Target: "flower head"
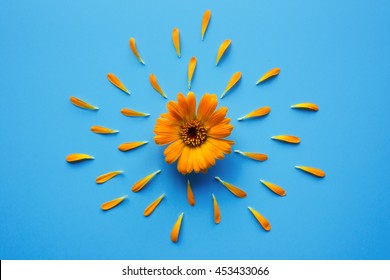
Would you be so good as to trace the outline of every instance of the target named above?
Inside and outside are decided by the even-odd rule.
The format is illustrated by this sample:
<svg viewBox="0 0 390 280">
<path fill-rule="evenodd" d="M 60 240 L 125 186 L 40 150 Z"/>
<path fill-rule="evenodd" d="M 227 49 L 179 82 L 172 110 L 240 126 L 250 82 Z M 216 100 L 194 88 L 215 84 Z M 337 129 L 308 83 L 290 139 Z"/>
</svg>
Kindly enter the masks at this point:
<svg viewBox="0 0 390 280">
<path fill-rule="evenodd" d="M 164 145 L 171 144 L 164 150 L 165 159 L 168 164 L 178 161 L 177 168 L 180 173 L 185 174 L 193 172 L 206 172 L 208 168 L 214 165 L 217 159 L 223 159 L 225 154 L 229 154 L 232 146 L 235 142 L 223 138 L 228 137 L 233 129 L 229 118 L 226 118 L 227 108 L 223 107 L 216 110 L 218 104 L 217 95 L 205 93 L 199 103 L 197 111 L 196 110 L 196 100 L 194 92 L 189 92 L 186 98 L 181 92 L 177 97 L 177 102 L 173 101 L 169 101 L 167 105 L 168 112 L 160 115 L 156 123 L 154 130 L 155 135 L 154 139 L 157 145 Z"/>
</svg>

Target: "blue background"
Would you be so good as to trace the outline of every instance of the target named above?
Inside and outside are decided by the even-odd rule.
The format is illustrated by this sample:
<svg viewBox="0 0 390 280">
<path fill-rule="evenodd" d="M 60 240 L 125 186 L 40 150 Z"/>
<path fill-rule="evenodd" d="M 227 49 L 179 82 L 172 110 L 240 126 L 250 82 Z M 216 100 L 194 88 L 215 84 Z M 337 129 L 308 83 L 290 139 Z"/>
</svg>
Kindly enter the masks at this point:
<svg viewBox="0 0 390 280">
<path fill-rule="evenodd" d="M 0 5 L 1 166 L 0 211 L 0 259 L 390 259 L 390 247 L 389 118 L 389 51 L 390 1 L 384 1 L 147 1 L 3 1 Z M 166 101 L 150 87 L 148 75 L 155 74 L 169 98 L 175 99 L 178 91 L 187 92 L 187 65 L 191 56 L 197 56 L 198 62 L 192 88 L 198 98 L 205 92 L 221 94 L 231 74 L 242 70 L 243 77 L 239 84 L 220 101 L 220 105 L 227 106 L 235 128 L 230 138 L 236 142 L 235 149 L 267 153 L 270 160 L 260 163 L 232 153 L 204 175 L 180 176 L 175 165 L 167 166 L 162 155 L 164 148 L 153 144 L 153 127 L 159 114 L 165 112 Z M 270 115 L 261 119 L 237 123 L 237 118 L 256 108 L 268 105 L 272 108 Z M 246 190 L 249 197 L 239 200 L 212 178 L 216 175 Z M 131 193 L 133 182 L 158 169 L 163 171 L 140 193 Z M 271 221 L 272 230 L 266 233 L 246 209 L 249 204 Z M 169 237 L 172 226 L 181 211 L 185 212 L 179 243 L 173 244 Z M 79 109 L 68 101 L 72 94 L 100 107 L 98 113 Z M 326 171 L 326 178 L 319 179 L 294 169 L 295 165 L 317 166 Z M 105 76 L 109 72 L 115 73 L 134 94 L 128 96 L 110 84 Z M 76 152 L 92 154 L 96 160 L 72 165 L 65 161 L 66 155 Z M 94 181 L 99 174 L 122 168 L 126 173 L 102 185 L 96 185 Z M 150 218 L 143 217 L 143 209 L 163 191 L 167 196 Z M 100 211 L 100 203 L 128 193 L 128 199 L 119 206 L 107 212 Z M 271 140 L 270 135 L 291 134 L 301 136 L 300 145 L 288 145 Z M 116 147 L 123 142 L 148 140 L 149 144 L 128 153 L 119 152 Z M 177 59 L 171 40 L 171 31 L 176 26 L 181 31 L 182 58 Z M 256 80 L 272 67 L 281 67 L 281 75 L 264 84 L 255 87 Z M 215 67 L 216 52 L 221 42 L 229 37 L 233 42 L 219 66 Z M 301 102 L 315 102 L 321 109 L 316 113 L 291 110 L 290 105 Z M 287 197 L 278 197 L 259 183 L 259 179 L 276 183 L 287 191 Z M 205 9 L 211 9 L 212 17 L 204 42 L 200 40 L 201 20 Z M 221 225 L 213 224 L 211 192 L 216 195 L 222 212 Z M 91 125 L 101 125 L 120 130 L 118 135 L 107 136 L 90 133 Z M 125 107 L 151 113 L 149 118 L 126 118 L 119 113 Z M 127 42 L 133 36 L 147 66 L 142 66 L 131 53 Z M 191 179 L 197 203 L 193 208 L 186 201 L 186 178 Z"/>
</svg>

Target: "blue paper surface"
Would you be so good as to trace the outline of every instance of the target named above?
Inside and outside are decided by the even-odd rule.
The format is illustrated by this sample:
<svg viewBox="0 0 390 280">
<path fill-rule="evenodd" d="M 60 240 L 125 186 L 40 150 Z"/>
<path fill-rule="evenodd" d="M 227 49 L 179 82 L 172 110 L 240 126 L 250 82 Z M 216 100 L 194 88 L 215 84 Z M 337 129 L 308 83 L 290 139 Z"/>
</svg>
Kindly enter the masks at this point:
<svg viewBox="0 0 390 280">
<path fill-rule="evenodd" d="M 0 7 L 0 54 L 1 116 L 0 259 L 390 259 L 390 237 L 389 130 L 389 45 L 390 3 L 386 1 L 136 1 L 37 1 L 5 1 Z M 153 142 L 153 129 L 158 115 L 166 111 L 166 101 L 149 84 L 149 74 L 154 73 L 169 98 L 174 101 L 178 92 L 187 93 L 187 66 L 191 56 L 197 56 L 198 63 L 192 84 L 198 99 L 206 92 L 221 94 L 232 74 L 241 70 L 243 78 L 218 104 L 228 107 L 234 129 L 230 138 L 236 142 L 234 149 L 266 153 L 270 158 L 264 162 L 256 162 L 236 154 L 229 154 L 206 174 L 183 176 L 176 171 L 176 164 L 166 165 L 163 155 L 163 148 Z M 271 113 L 264 118 L 240 122 L 236 119 L 261 106 L 271 106 Z M 159 169 L 163 170 L 140 193 L 131 193 L 131 187 L 137 180 Z M 215 180 L 215 175 L 247 191 L 247 198 L 238 199 Z M 181 212 L 185 212 L 179 242 L 174 245 L 169 237 L 172 226 Z M 265 233 L 248 210 L 248 205 L 257 210 L 271 222 L 272 230 Z M 110 84 L 105 76 L 110 72 L 115 73 L 133 94 L 128 96 Z M 295 169 L 295 164 L 322 168 L 328 176 L 319 179 Z M 69 96 L 76 96 L 99 107 L 96 112 L 79 109 L 69 102 Z M 94 156 L 95 160 L 74 164 L 67 163 L 64 158 L 70 153 L 86 153 Z M 121 205 L 107 212 L 100 211 L 101 203 L 126 194 L 130 195 Z M 300 145 L 291 145 L 271 140 L 271 135 L 291 134 L 301 137 Z M 260 179 L 280 185 L 287 191 L 287 197 L 278 197 L 259 183 Z M 118 152 L 117 145 L 131 141 L 150 141 L 147 145 L 126 153 Z M 102 185 L 94 183 L 97 176 L 113 170 L 125 170 L 123 174 Z M 289 109 L 292 104 L 311 101 L 321 108 L 317 113 Z M 173 27 L 180 28 L 182 57 L 178 60 L 171 39 Z M 254 82 L 273 67 L 282 68 L 279 76 L 256 87 Z M 163 193 L 167 196 L 149 218 L 142 217 L 145 207 Z M 211 192 L 215 194 L 220 206 L 222 218 L 220 225 L 213 224 Z M 89 130 L 93 124 L 121 130 L 118 135 L 96 135 Z M 215 61 L 218 48 L 224 39 L 232 39 L 231 46 L 216 68 Z M 211 9 L 212 16 L 204 41 L 201 41 L 201 20 L 206 9 Z M 127 118 L 119 112 L 125 107 L 152 114 L 147 118 Z M 127 41 L 133 36 L 146 66 L 141 65 L 131 52 Z M 196 201 L 193 208 L 186 201 L 186 179 L 191 179 Z"/>
</svg>

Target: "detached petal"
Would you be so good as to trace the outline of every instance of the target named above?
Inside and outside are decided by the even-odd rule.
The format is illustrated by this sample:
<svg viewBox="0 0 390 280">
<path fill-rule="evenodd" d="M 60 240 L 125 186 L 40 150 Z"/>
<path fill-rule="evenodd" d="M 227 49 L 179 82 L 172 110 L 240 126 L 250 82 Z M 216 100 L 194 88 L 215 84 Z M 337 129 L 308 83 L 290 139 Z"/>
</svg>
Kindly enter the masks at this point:
<svg viewBox="0 0 390 280">
<path fill-rule="evenodd" d="M 190 60 L 188 67 L 188 89 L 191 89 L 191 83 L 192 79 L 197 63 L 196 57 L 192 57 Z"/>
<path fill-rule="evenodd" d="M 259 213 L 254 209 L 250 207 L 248 207 L 248 208 L 252 214 L 253 214 L 256 219 L 260 224 L 264 230 L 269 231 L 270 231 L 271 227 L 271 226 L 267 219 L 266 219 Z"/>
<path fill-rule="evenodd" d="M 252 152 L 243 152 L 239 150 L 235 150 L 234 152 L 238 153 L 244 156 L 252 159 L 258 161 L 264 161 L 268 159 L 268 156 L 265 154 L 256 153 Z"/>
<path fill-rule="evenodd" d="M 215 177 L 215 179 L 219 181 L 221 183 L 231 192 L 236 196 L 240 198 L 242 198 L 246 197 L 246 192 L 236 187 L 229 183 L 222 180 L 218 177 Z"/>
<path fill-rule="evenodd" d="M 118 205 L 119 204 L 125 199 L 127 198 L 127 195 L 120 197 L 104 203 L 101 205 L 101 209 L 106 211 L 111 209 Z"/>
<path fill-rule="evenodd" d="M 190 183 L 189 179 L 187 182 L 187 198 L 190 205 L 193 206 L 195 205 L 195 199 Z"/>
<path fill-rule="evenodd" d="M 144 211 L 144 216 L 146 217 L 151 215 L 159 204 L 160 204 L 161 200 L 165 197 L 165 194 L 163 194 L 154 201 L 147 207 L 146 208 Z"/>
<path fill-rule="evenodd" d="M 172 38 L 173 42 L 177 55 L 180 59 L 181 56 L 180 45 L 180 37 L 179 30 L 178 28 L 174 28 L 172 34 Z"/>
<path fill-rule="evenodd" d="M 176 243 L 178 241 L 181 225 L 184 213 L 185 212 L 182 212 L 175 223 L 171 233 L 171 238 L 172 242 Z"/>
<path fill-rule="evenodd" d="M 272 136 L 271 138 L 275 140 L 281 141 L 294 144 L 299 144 L 300 142 L 300 138 L 296 136 L 286 135 L 279 135 L 277 136 Z"/>
<path fill-rule="evenodd" d="M 122 114 L 129 117 L 145 117 L 150 116 L 150 114 L 136 111 L 131 109 L 125 108 L 124 107 L 121 111 Z"/>
<path fill-rule="evenodd" d="M 268 188 L 276 194 L 280 196 L 284 196 L 286 195 L 286 191 L 280 187 L 272 183 L 261 180 L 259 181 L 262 183 Z"/>
<path fill-rule="evenodd" d="M 264 116 L 269 114 L 271 110 L 272 109 L 268 106 L 264 106 L 266 107 L 259 108 L 253 111 L 242 117 L 238 118 L 239 121 L 250 118 L 255 118 Z"/>
<path fill-rule="evenodd" d="M 317 168 L 305 166 L 295 166 L 295 168 L 299 169 L 315 176 L 320 177 L 325 177 L 325 172 Z"/>
<path fill-rule="evenodd" d="M 131 150 L 146 144 L 149 142 L 147 141 L 141 141 L 137 142 L 129 142 L 121 144 L 118 147 L 119 150 L 123 152 Z"/>
<path fill-rule="evenodd" d="M 231 40 L 228 39 L 224 41 L 223 42 L 220 46 L 218 51 L 216 60 L 216 64 L 217 66 L 221 58 L 227 49 L 230 45 L 231 44 Z"/>
<path fill-rule="evenodd" d="M 126 87 L 124 85 L 114 74 L 110 73 L 107 76 L 109 81 L 114 85 L 126 93 L 130 95 L 130 91 L 126 89 Z"/>
<path fill-rule="evenodd" d="M 119 130 L 113 130 L 105 127 L 99 126 L 92 126 L 91 129 L 92 132 L 99 134 L 114 134 L 119 132 Z"/>
<path fill-rule="evenodd" d="M 158 82 L 154 74 L 150 74 L 150 82 L 153 88 L 158 92 L 165 98 L 167 98 L 166 94 L 163 91 L 158 83 Z"/>
<path fill-rule="evenodd" d="M 71 96 L 70 99 L 71 103 L 76 106 L 85 109 L 94 110 L 98 110 L 99 108 L 88 103 L 84 101 L 73 96 Z"/>
<path fill-rule="evenodd" d="M 317 105 L 313 103 L 301 103 L 293 105 L 292 104 L 291 108 L 296 109 L 301 109 L 305 110 L 318 111 L 319 109 Z"/>
<path fill-rule="evenodd" d="M 145 64 L 141 57 L 140 56 L 136 47 L 136 43 L 134 38 L 130 38 L 129 43 L 131 49 L 133 53 L 142 64 L 145 65 Z"/>
<path fill-rule="evenodd" d="M 219 224 L 221 220 L 221 217 L 220 210 L 216 199 L 213 193 L 212 195 L 213 200 L 214 216 L 214 222 L 217 224 Z"/>
<path fill-rule="evenodd" d="M 256 85 L 257 85 L 262 82 L 270 78 L 279 74 L 280 72 L 280 68 L 274 68 L 272 69 L 263 75 L 256 83 Z"/>
<path fill-rule="evenodd" d="M 143 189 L 145 186 L 155 175 L 160 173 L 162 171 L 160 170 L 157 171 L 148 175 L 134 184 L 132 188 L 133 193 L 134 192 L 137 192 Z"/>
<path fill-rule="evenodd" d="M 233 74 L 225 89 L 220 98 L 222 99 L 229 90 L 240 80 L 242 75 L 241 72 L 237 72 Z"/>
<path fill-rule="evenodd" d="M 106 173 L 101 175 L 96 178 L 96 182 L 97 184 L 101 184 L 106 182 L 116 176 L 123 173 L 123 171 L 119 170 L 118 171 L 114 171 Z"/>
<path fill-rule="evenodd" d="M 94 157 L 86 154 L 71 154 L 67 156 L 66 159 L 67 162 L 75 162 L 84 160 L 93 159 L 94 159 Z"/>
<path fill-rule="evenodd" d="M 202 22 L 202 33 L 201 31 L 202 35 L 201 34 L 202 41 L 203 41 L 205 33 L 207 29 L 211 16 L 211 12 L 210 10 L 206 10 L 203 17 Z"/>
</svg>

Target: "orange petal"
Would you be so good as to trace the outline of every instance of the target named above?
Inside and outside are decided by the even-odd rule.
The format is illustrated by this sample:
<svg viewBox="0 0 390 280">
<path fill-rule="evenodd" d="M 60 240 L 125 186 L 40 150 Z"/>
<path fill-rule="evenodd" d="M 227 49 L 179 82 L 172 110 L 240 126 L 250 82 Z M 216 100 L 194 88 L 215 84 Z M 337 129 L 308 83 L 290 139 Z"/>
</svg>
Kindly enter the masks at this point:
<svg viewBox="0 0 390 280">
<path fill-rule="evenodd" d="M 114 134 L 119 132 L 119 130 L 113 130 L 105 127 L 99 126 L 92 126 L 91 129 L 92 132 L 99 134 Z"/>
<path fill-rule="evenodd" d="M 301 103 L 293 105 L 290 107 L 296 109 L 310 110 L 314 111 L 318 111 L 319 109 L 317 105 L 312 103 Z"/>
<path fill-rule="evenodd" d="M 295 136 L 287 135 L 280 135 L 276 136 L 272 136 L 271 138 L 275 140 L 283 141 L 284 142 L 296 144 L 300 143 L 300 141 L 299 137 Z"/>
<path fill-rule="evenodd" d="M 129 42 L 130 46 L 131 49 L 133 53 L 144 66 L 145 64 L 141 57 L 140 56 L 136 47 L 135 39 L 134 38 L 130 38 Z"/>
<path fill-rule="evenodd" d="M 254 209 L 250 207 L 248 207 L 248 208 L 254 216 L 256 219 L 260 224 L 264 230 L 269 231 L 270 231 L 271 227 L 270 223 L 259 213 Z"/>
<path fill-rule="evenodd" d="M 165 98 L 167 98 L 166 94 L 163 91 L 158 83 L 158 82 L 154 74 L 150 74 L 150 82 L 153 88 L 158 92 Z"/>
<path fill-rule="evenodd" d="M 143 117 L 150 116 L 150 114 L 136 111 L 131 109 L 125 108 L 124 107 L 121 111 L 122 114 L 129 117 Z"/>
<path fill-rule="evenodd" d="M 271 109 L 269 106 L 264 106 L 266 107 L 259 108 L 253 111 L 242 117 L 238 118 L 239 121 L 246 119 L 251 118 L 261 117 L 266 115 L 270 113 Z"/>
<path fill-rule="evenodd" d="M 98 110 L 99 108 L 88 103 L 84 101 L 73 96 L 71 96 L 70 99 L 71 103 L 76 106 L 85 109 L 94 110 Z"/>
<path fill-rule="evenodd" d="M 267 155 L 265 154 L 256 153 L 250 152 L 244 152 L 237 150 L 235 150 L 235 152 L 247 157 L 248 157 L 254 160 L 260 161 L 264 161 L 268 159 Z"/>
<path fill-rule="evenodd" d="M 141 141 L 137 142 L 129 142 L 121 144 L 118 147 L 119 150 L 124 152 L 127 151 L 134 149 L 143 145 L 149 142 L 147 141 Z"/>
<path fill-rule="evenodd" d="M 192 79 L 197 63 L 196 57 L 192 57 L 190 60 L 188 67 L 188 89 L 192 88 L 191 87 L 191 83 Z"/>
<path fill-rule="evenodd" d="M 176 161 L 180 156 L 185 145 L 182 139 L 178 139 L 167 147 L 164 151 L 164 156 L 166 157 L 165 159 L 168 164 L 170 164 Z"/>
<path fill-rule="evenodd" d="M 220 98 L 222 99 L 229 90 L 240 80 L 242 75 L 241 72 L 237 72 L 233 74 L 225 89 Z"/>
<path fill-rule="evenodd" d="M 119 204 L 125 199 L 127 198 L 127 195 L 120 197 L 104 203 L 101 205 L 101 209 L 107 211 L 105 210 L 109 210 L 113 208 Z"/>
<path fill-rule="evenodd" d="M 175 223 L 171 233 L 171 238 L 172 242 L 176 243 L 178 241 L 181 225 L 184 213 L 185 212 L 182 212 Z"/>
<path fill-rule="evenodd" d="M 317 168 L 305 166 L 295 166 L 295 168 L 299 169 L 316 176 L 319 177 L 325 177 L 325 172 Z"/>
<path fill-rule="evenodd" d="M 95 158 L 91 156 L 86 154 L 71 154 L 67 156 L 66 159 L 67 162 L 75 162 L 89 159 L 93 159 Z"/>
<path fill-rule="evenodd" d="M 203 17 L 202 22 L 202 33 L 201 31 L 202 35 L 201 34 L 202 41 L 203 41 L 205 33 L 207 29 L 211 16 L 211 12 L 210 10 L 206 10 Z"/>
<path fill-rule="evenodd" d="M 130 93 L 126 88 L 124 85 L 114 74 L 110 73 L 107 76 L 109 81 L 114 85 L 126 93 L 130 95 Z"/>
<path fill-rule="evenodd" d="M 178 28 L 174 28 L 173 30 L 172 37 L 173 42 L 177 55 L 180 59 L 181 56 L 180 47 L 180 37 L 179 30 Z"/>
<path fill-rule="evenodd" d="M 228 39 L 224 41 L 223 42 L 220 46 L 218 51 L 216 60 L 216 64 L 217 66 L 221 58 L 227 49 L 230 45 L 231 44 L 231 40 Z"/>
<path fill-rule="evenodd" d="M 161 170 L 159 170 L 155 172 L 148 175 L 134 184 L 132 188 L 133 193 L 134 192 L 137 192 L 144 188 L 147 183 L 157 174 L 161 172 Z"/>
<path fill-rule="evenodd" d="M 262 183 L 272 191 L 278 195 L 280 196 L 284 196 L 286 195 L 286 191 L 280 187 L 272 183 L 261 180 L 259 181 Z"/>
<path fill-rule="evenodd" d="M 231 192 L 236 196 L 240 198 L 242 198 L 246 197 L 246 192 L 236 187 L 229 183 L 222 180 L 218 177 L 215 177 L 215 179 L 219 181 L 221 183 Z"/>
<path fill-rule="evenodd" d="M 124 172 L 120 170 L 117 171 L 114 171 L 106 173 L 101 175 L 96 178 L 96 183 L 99 184 L 105 183 L 105 182 L 122 173 Z"/>
<path fill-rule="evenodd" d="M 257 85 L 262 82 L 270 78 L 279 74 L 280 72 L 280 68 L 274 68 L 272 69 L 263 75 L 256 83 L 256 85 Z"/>
<path fill-rule="evenodd" d="M 165 194 L 163 194 L 159 197 L 148 206 L 147 207 L 144 211 L 144 216 L 146 217 L 151 215 L 159 204 L 160 204 L 161 200 L 164 198 Z"/>
<path fill-rule="evenodd" d="M 193 206 L 195 205 L 195 199 L 190 183 L 189 179 L 187 182 L 187 198 L 190 205 Z"/>
<path fill-rule="evenodd" d="M 212 195 L 213 200 L 214 216 L 214 222 L 217 224 L 219 224 L 221 220 L 221 217 L 220 210 L 216 199 L 213 193 Z"/>
</svg>

